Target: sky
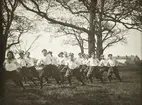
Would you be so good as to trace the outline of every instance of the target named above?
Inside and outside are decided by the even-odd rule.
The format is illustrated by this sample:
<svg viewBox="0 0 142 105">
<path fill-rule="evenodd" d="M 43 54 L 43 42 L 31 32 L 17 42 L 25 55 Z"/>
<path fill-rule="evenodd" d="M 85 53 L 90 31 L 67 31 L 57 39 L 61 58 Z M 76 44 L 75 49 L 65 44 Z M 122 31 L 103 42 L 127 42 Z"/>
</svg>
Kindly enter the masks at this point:
<svg viewBox="0 0 142 105">
<path fill-rule="evenodd" d="M 62 51 L 73 52 L 76 56 L 80 51 L 80 50 L 78 46 L 64 45 L 63 44 L 64 37 L 54 38 L 50 37 L 54 35 L 54 34 L 58 34 L 56 32 L 57 27 L 52 25 L 49 25 L 47 21 L 43 19 L 41 20 L 43 21 L 37 20 L 39 21 L 35 21 L 37 25 L 36 28 L 37 29 L 36 32 L 25 34 L 21 37 L 22 41 L 23 41 L 22 48 L 28 48 L 29 44 L 30 45 L 37 35 L 41 35 L 38 40 L 34 43 L 33 47 L 30 51 L 32 56 L 36 58 L 40 58 L 42 55 L 41 51 L 42 49 L 46 49 L 53 52 L 53 55 L 57 56 L 58 53 Z M 123 44 L 119 43 L 112 46 L 105 50 L 104 55 L 106 56 L 110 53 L 117 56 L 118 55 L 122 56 L 131 55 L 136 55 L 140 57 L 141 60 L 142 58 L 142 33 L 136 30 L 129 30 L 127 37 L 127 43 Z M 20 15 L 28 16 L 28 18 L 33 19 L 35 18 L 35 15 L 28 11 L 22 9 L 24 8 L 18 8 L 20 9 L 16 12 Z M 68 18 L 71 19 L 71 15 L 69 15 L 64 11 L 59 12 L 55 11 L 55 12 L 53 15 L 59 16 L 60 15 L 64 17 Z M 66 14 L 62 13 L 65 12 Z M 53 14 L 53 11 L 52 12 Z"/>
<path fill-rule="evenodd" d="M 54 38 L 50 37 L 55 33 L 41 31 L 41 32 L 38 33 L 34 35 L 24 35 L 22 38 L 22 40 L 27 42 L 27 49 L 32 42 L 34 40 L 36 36 L 40 34 L 41 35 L 38 40 L 34 43 L 33 47 L 30 51 L 32 56 L 36 58 L 40 58 L 42 55 L 41 50 L 43 49 L 47 49 L 48 51 L 52 51 L 54 56 L 57 56 L 58 53 L 62 51 L 73 52 L 76 56 L 80 51 L 80 50 L 78 46 L 66 45 L 63 44 L 64 37 Z M 123 43 L 114 44 L 116 45 L 112 46 L 105 50 L 104 55 L 106 56 L 110 53 L 111 53 L 116 56 L 118 55 L 122 56 L 131 55 L 136 55 L 140 57 L 141 60 L 142 58 L 142 33 L 136 30 L 129 30 L 127 37 L 127 43 L 121 44 Z M 24 43 L 23 46 L 25 45 Z"/>
<path fill-rule="evenodd" d="M 130 30 L 128 34 L 127 41 L 127 43 L 125 44 L 120 44 L 120 43 L 113 46 L 109 48 L 105 51 L 106 54 L 110 53 L 110 52 L 115 55 L 138 55 L 142 60 L 142 33 L 138 32 L 140 31 L 134 30 Z"/>
</svg>

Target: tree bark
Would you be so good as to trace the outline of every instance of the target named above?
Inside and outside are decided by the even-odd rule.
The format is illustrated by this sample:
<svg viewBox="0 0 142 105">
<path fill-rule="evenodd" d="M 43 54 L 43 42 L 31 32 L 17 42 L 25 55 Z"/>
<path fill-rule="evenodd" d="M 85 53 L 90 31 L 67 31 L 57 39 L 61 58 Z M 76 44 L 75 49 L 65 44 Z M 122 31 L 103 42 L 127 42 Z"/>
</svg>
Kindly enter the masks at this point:
<svg viewBox="0 0 142 105">
<path fill-rule="evenodd" d="M 88 33 L 88 54 L 91 55 L 93 53 L 95 53 L 95 45 L 94 34 L 91 33 L 91 31 L 89 35 Z"/>
<path fill-rule="evenodd" d="M 98 18 L 99 18 L 99 25 L 98 25 L 99 27 L 99 31 L 97 35 L 97 55 L 99 59 L 101 57 L 99 56 L 103 54 L 103 47 L 102 34 L 102 23 L 103 19 L 102 18 L 102 14 L 104 7 L 104 0 L 101 0 L 101 10 L 100 10 Z"/>
<path fill-rule="evenodd" d="M 102 34 L 100 33 L 97 37 L 97 55 L 99 59 L 101 54 L 102 56 L 103 52 L 103 47 L 102 43 L 103 45 L 102 40 Z"/>
<path fill-rule="evenodd" d="M 83 45 L 81 48 L 80 46 L 81 54 L 84 54 L 84 50 Z"/>
<path fill-rule="evenodd" d="M 99 28 L 97 36 L 97 57 L 99 58 L 101 57 L 99 56 L 103 54 L 103 47 L 102 34 L 102 23 L 101 25 L 102 19 L 102 15 L 103 14 L 99 13 L 99 18 L 98 16 L 99 20 L 99 26 L 98 24 Z"/>
<path fill-rule="evenodd" d="M 91 55 L 91 53 L 95 53 L 95 41 L 94 28 L 95 30 L 94 26 L 95 12 L 94 12 L 96 4 L 97 3 L 92 0 L 91 1 L 91 3 L 90 8 L 91 6 L 90 13 L 90 20 L 89 18 L 90 22 L 89 26 L 90 24 L 89 28 L 88 39 L 88 54 Z"/>
<path fill-rule="evenodd" d="M 2 5 L 2 0 L 0 0 L 0 105 L 4 105 L 4 70 L 3 63 L 5 59 L 6 44 L 4 35 L 3 34 L 3 17 L 2 8 L 3 10 Z"/>
</svg>

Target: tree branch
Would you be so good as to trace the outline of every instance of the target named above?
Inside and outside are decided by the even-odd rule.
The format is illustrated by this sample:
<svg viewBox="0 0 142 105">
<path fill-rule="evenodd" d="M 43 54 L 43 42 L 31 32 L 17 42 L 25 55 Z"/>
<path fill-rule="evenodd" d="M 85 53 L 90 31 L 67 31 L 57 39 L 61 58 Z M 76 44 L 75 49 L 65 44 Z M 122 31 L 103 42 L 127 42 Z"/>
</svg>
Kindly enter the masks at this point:
<svg viewBox="0 0 142 105">
<path fill-rule="evenodd" d="M 103 51 L 107 48 L 114 44 L 115 43 L 117 43 L 125 39 L 123 38 L 125 37 L 120 37 L 122 38 L 115 39 L 115 40 L 108 43 L 103 49 Z"/>
<path fill-rule="evenodd" d="M 17 42 L 15 42 L 7 46 L 6 49 L 8 49 L 12 46 L 17 44 L 20 43 L 20 37 L 21 37 L 23 33 L 20 33 L 18 36 Z"/>
<path fill-rule="evenodd" d="M 65 1 L 62 1 L 58 0 L 57 2 L 61 4 L 62 7 L 68 10 L 73 14 L 77 14 L 86 13 L 90 13 L 87 11 L 76 11 L 76 12 L 72 10 L 72 8 L 68 5 L 67 4 Z"/>
<path fill-rule="evenodd" d="M 55 24 L 59 24 L 64 26 L 74 28 L 78 30 L 81 30 L 87 33 L 88 33 L 90 32 L 86 29 L 82 27 L 79 27 L 75 25 L 69 23 L 56 20 L 52 18 L 48 17 L 46 13 L 41 11 L 42 10 L 38 11 L 40 10 L 37 11 L 32 9 L 25 4 L 24 4 L 22 0 L 19 0 L 20 2 L 23 6 L 24 7 L 28 10 L 35 13 L 40 16 L 51 22 Z M 36 5 L 37 7 L 37 2 Z M 38 6 L 37 8 L 39 8 Z"/>
<path fill-rule="evenodd" d="M 29 47 L 25 52 L 28 52 L 32 47 L 35 42 L 39 39 L 40 35 L 38 35 L 33 41 Z"/>
</svg>

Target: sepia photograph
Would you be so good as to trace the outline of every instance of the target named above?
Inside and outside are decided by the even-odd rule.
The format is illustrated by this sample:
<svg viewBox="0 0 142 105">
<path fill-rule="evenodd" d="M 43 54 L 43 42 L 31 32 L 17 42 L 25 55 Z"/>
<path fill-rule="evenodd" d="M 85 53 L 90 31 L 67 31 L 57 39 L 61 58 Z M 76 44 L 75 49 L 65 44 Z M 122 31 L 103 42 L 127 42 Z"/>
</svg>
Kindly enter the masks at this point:
<svg viewBox="0 0 142 105">
<path fill-rule="evenodd" d="M 142 77 L 142 11 L 142 0 L 0 0 L 0 105 L 142 105 L 142 93 L 141 89 Z"/>
</svg>

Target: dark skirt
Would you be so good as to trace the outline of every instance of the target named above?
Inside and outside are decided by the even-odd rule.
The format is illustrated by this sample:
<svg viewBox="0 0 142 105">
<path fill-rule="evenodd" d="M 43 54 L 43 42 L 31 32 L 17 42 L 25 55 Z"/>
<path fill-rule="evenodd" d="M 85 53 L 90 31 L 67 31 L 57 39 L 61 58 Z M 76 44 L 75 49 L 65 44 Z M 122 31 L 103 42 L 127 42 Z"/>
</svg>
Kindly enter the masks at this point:
<svg viewBox="0 0 142 105">
<path fill-rule="evenodd" d="M 46 67 L 45 65 L 41 71 L 40 69 L 40 75 L 39 73 L 40 77 L 52 77 L 58 79 L 60 79 L 60 71 L 58 67 L 54 65 L 46 65 Z"/>
<path fill-rule="evenodd" d="M 13 70 L 15 71 L 5 71 L 5 78 L 6 80 L 10 79 L 18 81 L 16 80 L 22 80 L 22 78 L 20 74 L 17 70 Z"/>
</svg>

